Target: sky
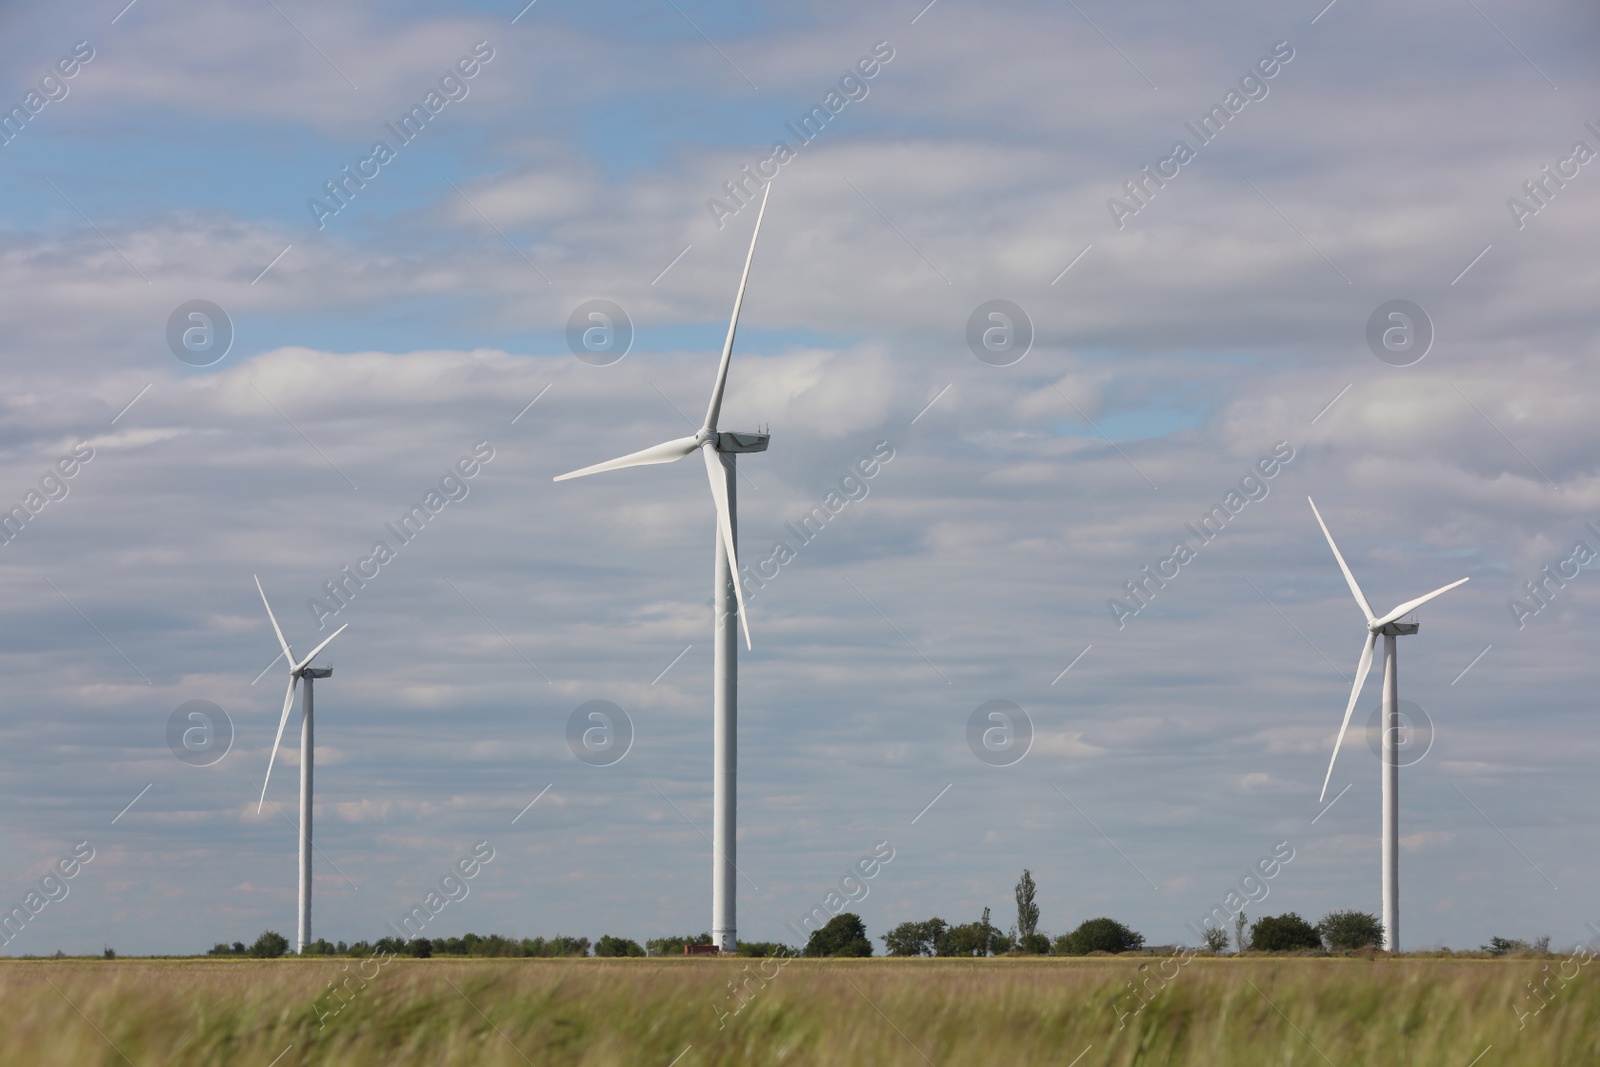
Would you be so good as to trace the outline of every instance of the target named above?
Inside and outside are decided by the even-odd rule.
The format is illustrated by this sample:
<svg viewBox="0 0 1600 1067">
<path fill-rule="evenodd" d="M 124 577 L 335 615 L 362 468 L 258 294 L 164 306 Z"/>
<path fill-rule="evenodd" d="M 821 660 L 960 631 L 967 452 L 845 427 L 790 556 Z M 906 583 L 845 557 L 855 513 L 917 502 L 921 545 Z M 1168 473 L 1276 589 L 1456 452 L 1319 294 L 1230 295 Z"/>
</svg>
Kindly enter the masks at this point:
<svg viewBox="0 0 1600 1067">
<path fill-rule="evenodd" d="M 771 450 L 739 459 L 739 531 L 754 648 L 739 655 L 738 930 L 742 940 L 784 940 L 863 855 L 893 853 L 852 904 L 873 937 L 908 919 L 1014 922 L 1013 885 L 1030 869 L 1047 933 L 1109 914 L 1161 945 L 1181 942 L 1265 855 L 1292 853 L 1247 915 L 1380 909 L 1379 672 L 1372 674 L 1320 801 L 1365 626 L 1306 500 L 1313 497 L 1377 612 L 1463 577 L 1399 643 L 1408 733 L 1401 774 L 1401 945 L 1475 948 L 1493 936 L 1580 940 L 1597 885 L 1593 637 L 1600 613 L 1594 294 L 1600 207 L 1600 103 L 1592 60 L 1600 16 L 1576 0 L 1165 4 L 880 1 L 380 4 L 61 2 L 0 6 L 0 373 L 0 506 L 23 509 L 0 553 L 0 902 L 17 903 L 82 842 L 94 855 L 0 952 L 186 953 L 295 927 L 298 711 L 257 812 L 287 678 L 254 576 L 301 656 L 343 623 L 316 688 L 314 937 L 378 938 L 483 841 L 494 856 L 425 933 L 660 937 L 710 929 L 712 506 L 695 461 L 554 484 L 554 475 L 694 431 L 707 398 L 754 221 L 752 172 L 772 180 L 723 408 L 722 428 L 770 431 Z M 632 742 L 616 761 L 567 740 L 592 700 L 621 707 Z M 582 348 L 589 301 L 620 307 L 609 352 Z M 388 529 L 433 491 L 436 511 L 410 541 Z M 373 575 L 343 601 L 315 603 L 347 566 Z M 1010 701 L 1013 735 L 983 738 L 993 701 Z M 828 520 L 804 542 L 792 526 L 820 507 Z"/>
</svg>

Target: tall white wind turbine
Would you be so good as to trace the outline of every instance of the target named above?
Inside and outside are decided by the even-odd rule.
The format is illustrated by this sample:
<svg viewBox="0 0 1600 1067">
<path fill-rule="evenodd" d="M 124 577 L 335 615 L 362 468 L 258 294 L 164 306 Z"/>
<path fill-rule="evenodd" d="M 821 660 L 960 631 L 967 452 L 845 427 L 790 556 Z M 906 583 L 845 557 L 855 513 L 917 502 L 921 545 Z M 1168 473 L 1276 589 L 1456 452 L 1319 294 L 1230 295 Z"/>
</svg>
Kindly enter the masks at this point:
<svg viewBox="0 0 1600 1067">
<path fill-rule="evenodd" d="M 1322 790 L 1321 799 L 1325 799 L 1334 764 L 1370 668 L 1378 636 L 1384 636 L 1384 666 L 1382 760 L 1382 919 L 1386 951 L 1397 951 L 1399 943 L 1398 806 L 1399 761 L 1398 738 L 1402 728 L 1399 715 L 1396 637 L 1418 633 L 1419 623 L 1398 621 L 1419 607 L 1470 579 L 1464 578 L 1402 604 L 1380 618 L 1375 615 L 1312 500 L 1307 499 L 1355 599 L 1366 618 L 1368 633 L 1358 662 L 1350 696 Z"/>
<path fill-rule="evenodd" d="M 718 431 L 718 423 L 739 317 L 762 220 L 771 188 L 769 183 L 763 197 L 736 298 L 704 424 L 697 433 L 556 477 L 557 481 L 633 466 L 670 463 L 699 451 L 704 460 L 716 513 L 714 588 L 713 755 L 713 874 L 712 937 L 719 950 L 732 953 L 737 948 L 735 899 L 736 819 L 737 645 L 731 617 L 737 614 L 749 648 L 750 638 L 741 583 L 737 580 L 735 456 L 767 450 L 768 434 Z"/>
<path fill-rule="evenodd" d="M 263 807 L 272 768 L 279 749 L 298 685 L 304 678 L 305 686 L 302 708 L 300 763 L 300 823 L 297 952 L 303 952 L 311 937 L 311 918 L 312 787 L 314 742 L 313 729 L 313 679 L 331 677 L 332 668 L 313 668 L 308 665 L 349 625 L 342 625 L 318 645 L 302 660 L 296 661 L 272 611 L 258 577 L 256 583 L 286 661 L 290 669 L 290 678 L 257 812 Z"/>
</svg>

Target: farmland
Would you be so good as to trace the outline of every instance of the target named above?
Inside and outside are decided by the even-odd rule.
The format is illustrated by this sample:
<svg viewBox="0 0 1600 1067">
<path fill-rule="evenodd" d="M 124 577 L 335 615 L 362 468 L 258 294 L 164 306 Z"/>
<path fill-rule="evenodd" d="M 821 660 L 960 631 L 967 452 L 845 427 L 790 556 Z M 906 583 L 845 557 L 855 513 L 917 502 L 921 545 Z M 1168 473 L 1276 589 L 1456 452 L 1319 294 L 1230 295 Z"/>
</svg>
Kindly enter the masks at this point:
<svg viewBox="0 0 1600 1067">
<path fill-rule="evenodd" d="M 1516 1015 L 1540 1006 L 1525 986 L 1557 972 L 1559 959 L 1299 958 L 1194 959 L 1139 1009 L 1128 983 L 1148 979 L 1156 957 L 756 961 L 724 959 L 394 960 L 359 980 L 351 960 L 45 960 L 0 962 L 0 994 L 8 1008 L 0 1040 L 0 1062 L 42 1064 L 434 1065 L 791 1064 L 1073 1064 L 1077 1067 L 1408 1064 L 1417 1067 L 1600 1063 L 1600 983 L 1583 970 L 1536 1014 Z M 755 975 L 761 962 L 770 981 L 750 980 L 736 999 L 728 984 Z M 348 991 L 341 1002 L 327 991 L 339 980 Z"/>
</svg>

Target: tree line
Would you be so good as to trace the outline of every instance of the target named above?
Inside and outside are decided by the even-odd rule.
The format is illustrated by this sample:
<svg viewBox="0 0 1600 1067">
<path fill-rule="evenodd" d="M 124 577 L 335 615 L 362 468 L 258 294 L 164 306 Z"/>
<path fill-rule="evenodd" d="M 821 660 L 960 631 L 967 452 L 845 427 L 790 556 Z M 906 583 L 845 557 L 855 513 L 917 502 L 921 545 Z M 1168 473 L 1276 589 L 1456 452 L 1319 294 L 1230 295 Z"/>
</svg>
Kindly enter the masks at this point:
<svg viewBox="0 0 1600 1067">
<path fill-rule="evenodd" d="M 901 923 L 880 936 L 885 955 L 897 957 L 981 957 L 1025 954 L 1067 956 L 1137 952 L 1145 948 L 1145 937 L 1114 918 L 1095 917 L 1054 938 L 1039 929 L 1040 909 L 1036 901 L 1037 885 L 1026 868 L 1015 888 L 1016 922 L 1004 931 L 991 920 L 991 910 L 985 906 L 978 921 L 953 924 L 939 917 Z M 470 933 L 457 937 L 403 939 L 390 937 L 350 944 L 320 939 L 308 945 L 303 955 L 353 956 L 392 955 L 426 958 L 437 956 L 496 957 L 631 957 L 683 955 L 687 946 L 712 946 L 710 933 L 637 940 L 607 934 L 592 943 L 587 937 L 518 938 Z M 1201 947 L 1211 952 L 1346 952 L 1383 947 L 1384 927 L 1377 915 L 1353 910 L 1335 910 L 1313 924 L 1294 912 L 1249 921 L 1242 911 L 1235 918 L 1231 945 L 1227 929 L 1204 928 Z M 810 933 L 805 945 L 795 948 L 780 942 L 737 942 L 737 955 L 749 957 L 871 957 L 876 949 L 859 914 L 844 911 Z M 288 953 L 289 941 L 282 935 L 268 929 L 250 945 L 218 943 L 207 955 L 277 959 Z M 1491 956 L 1548 954 L 1549 937 L 1532 942 L 1497 937 L 1481 949 Z"/>
</svg>

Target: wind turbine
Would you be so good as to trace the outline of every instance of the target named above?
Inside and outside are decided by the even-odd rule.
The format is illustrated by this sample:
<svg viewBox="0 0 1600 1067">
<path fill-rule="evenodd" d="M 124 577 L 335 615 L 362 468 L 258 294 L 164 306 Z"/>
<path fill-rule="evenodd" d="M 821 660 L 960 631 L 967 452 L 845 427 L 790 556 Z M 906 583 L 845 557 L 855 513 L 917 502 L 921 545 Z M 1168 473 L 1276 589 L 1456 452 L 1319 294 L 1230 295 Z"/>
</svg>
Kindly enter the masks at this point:
<svg viewBox="0 0 1600 1067">
<path fill-rule="evenodd" d="M 749 648 L 750 638 L 741 584 L 737 581 L 735 456 L 767 450 L 770 436 L 763 433 L 718 431 L 718 423 L 737 326 L 761 223 L 771 188 L 769 183 L 763 197 L 736 298 L 704 424 L 697 433 L 555 477 L 557 481 L 634 466 L 675 462 L 699 450 L 704 460 L 716 513 L 714 588 L 713 753 L 713 894 L 712 937 L 721 952 L 737 951 L 735 895 L 736 813 L 737 643 L 730 616 L 737 614 Z"/>
<path fill-rule="evenodd" d="M 300 762 L 300 825 L 297 952 L 303 952 L 310 939 L 312 821 L 313 733 L 313 679 L 331 677 L 332 668 L 312 668 L 308 665 L 349 625 L 342 625 L 301 661 L 296 661 L 272 611 L 258 577 L 255 581 L 285 658 L 290 668 L 290 678 L 258 808 L 258 814 L 263 806 L 271 772 L 287 723 L 297 687 L 303 678 L 305 683 L 302 711 Z"/>
<path fill-rule="evenodd" d="M 1382 920 L 1386 951 L 1398 950 L 1399 890 L 1398 861 L 1398 737 L 1402 728 L 1399 713 L 1396 637 L 1418 633 L 1420 623 L 1398 621 L 1422 605 L 1470 579 L 1464 578 L 1402 604 L 1380 618 L 1375 615 L 1312 500 L 1307 499 L 1353 595 L 1366 618 L 1368 634 L 1358 661 L 1353 686 L 1318 803 L 1324 800 L 1338 752 L 1370 668 L 1378 636 L 1384 636 L 1384 667 L 1382 757 Z"/>
</svg>

